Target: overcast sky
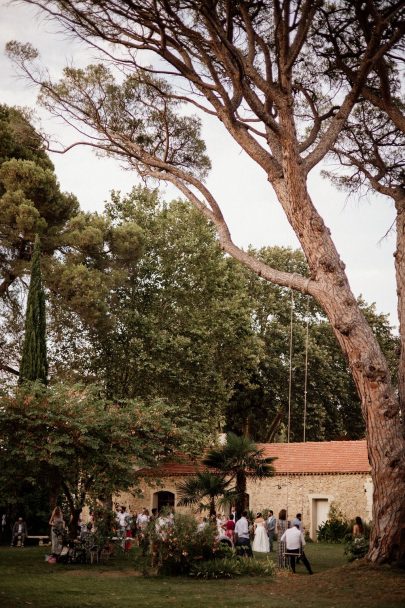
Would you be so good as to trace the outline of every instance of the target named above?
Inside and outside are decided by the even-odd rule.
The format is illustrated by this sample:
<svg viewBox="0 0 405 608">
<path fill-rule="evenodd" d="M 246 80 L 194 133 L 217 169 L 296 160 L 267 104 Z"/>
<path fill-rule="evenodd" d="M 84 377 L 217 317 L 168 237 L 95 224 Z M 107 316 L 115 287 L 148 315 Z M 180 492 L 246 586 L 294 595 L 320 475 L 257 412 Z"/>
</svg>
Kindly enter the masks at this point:
<svg viewBox="0 0 405 608">
<path fill-rule="evenodd" d="M 335 189 L 315 171 L 310 177 L 310 190 L 313 200 L 329 228 L 346 267 L 352 288 L 356 296 L 362 294 L 367 302 L 375 302 L 378 312 L 389 313 L 392 326 L 397 324 L 396 295 L 393 252 L 395 245 L 395 232 L 389 230 L 394 221 L 394 210 L 391 201 L 382 197 L 350 198 Z M 263 173 L 231 139 L 212 117 L 204 119 L 203 134 L 213 166 L 207 185 L 220 203 L 234 240 L 239 245 L 245 247 L 251 244 L 256 247 L 278 245 L 298 247 L 298 242 L 281 209 Z M 0 103 L 35 108 L 37 91 L 15 73 L 15 69 L 4 53 L 5 42 L 12 39 L 22 42 L 31 42 L 40 52 L 42 61 L 54 76 L 58 76 L 66 63 L 83 66 L 95 60 L 93 51 L 73 42 L 31 7 L 25 4 L 9 4 L 4 0 L 0 0 L 0 70 L 2 87 Z M 138 181 L 135 174 L 121 169 L 116 161 L 109 159 L 99 159 L 87 148 L 75 148 L 66 155 L 51 154 L 62 189 L 75 193 L 83 209 L 101 211 L 112 189 L 128 192 Z M 73 142 L 75 135 L 64 126 L 37 109 L 43 129 L 67 144 Z M 169 188 L 163 191 L 167 199 L 178 195 L 176 191 Z"/>
</svg>

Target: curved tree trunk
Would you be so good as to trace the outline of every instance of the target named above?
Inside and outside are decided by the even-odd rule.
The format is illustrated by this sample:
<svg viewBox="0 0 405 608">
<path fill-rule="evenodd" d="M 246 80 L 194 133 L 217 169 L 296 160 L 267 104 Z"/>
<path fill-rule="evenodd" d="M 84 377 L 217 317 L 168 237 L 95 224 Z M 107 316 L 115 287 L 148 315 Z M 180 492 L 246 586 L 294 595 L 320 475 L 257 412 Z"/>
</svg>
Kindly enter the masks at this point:
<svg viewBox="0 0 405 608">
<path fill-rule="evenodd" d="M 373 523 L 369 557 L 374 562 L 389 562 L 405 558 L 404 526 L 405 518 L 405 441 L 403 429 L 398 423 L 400 419 L 400 405 L 392 384 L 387 362 L 351 291 L 343 264 L 331 238 L 329 230 L 316 210 L 308 194 L 302 167 L 292 145 L 294 139 L 287 130 L 283 161 L 284 179 L 273 185 L 294 230 L 299 238 L 311 271 L 311 280 L 308 285 L 308 292 L 315 297 L 326 313 L 341 347 L 347 358 L 362 402 L 362 410 L 366 425 L 368 444 L 368 452 L 374 486 Z M 404 272 L 401 257 L 397 254 L 397 272 Z M 404 234 L 402 213 L 400 234 Z M 400 251 L 404 251 L 401 243 Z"/>
</svg>

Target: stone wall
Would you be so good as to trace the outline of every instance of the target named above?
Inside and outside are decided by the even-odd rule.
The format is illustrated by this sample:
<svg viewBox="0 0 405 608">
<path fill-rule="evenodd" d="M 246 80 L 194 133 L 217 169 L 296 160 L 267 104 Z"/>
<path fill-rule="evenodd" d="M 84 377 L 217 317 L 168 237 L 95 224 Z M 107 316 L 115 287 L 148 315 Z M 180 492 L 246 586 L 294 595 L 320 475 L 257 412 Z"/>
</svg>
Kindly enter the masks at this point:
<svg viewBox="0 0 405 608">
<path fill-rule="evenodd" d="M 371 520 L 372 486 L 370 475 L 365 473 L 361 474 L 320 475 L 312 474 L 305 475 L 277 476 L 261 481 L 255 482 L 249 481 L 247 489 L 249 496 L 249 508 L 255 512 L 271 508 L 277 516 L 281 509 L 288 508 L 288 519 L 294 518 L 297 512 L 301 512 L 305 529 L 309 531 L 311 537 L 315 540 L 317 526 L 326 518 L 331 502 L 335 503 L 348 519 L 353 519 L 358 515 L 366 521 Z M 159 485 L 151 479 L 151 485 L 144 483 L 142 487 L 143 494 L 141 498 L 126 494 L 119 495 L 114 501 L 127 506 L 133 513 L 145 507 L 150 510 L 157 505 L 157 492 L 162 491 L 169 491 L 175 495 L 176 510 L 182 512 L 191 512 L 189 508 L 177 507 L 177 490 L 176 485 L 183 479 L 180 477 L 167 477 L 160 480 Z"/>
<path fill-rule="evenodd" d="M 277 476 L 261 481 L 248 483 L 248 492 L 250 500 L 249 506 L 255 512 L 271 508 L 276 516 L 282 508 L 288 508 L 288 515 L 289 519 L 295 518 L 296 513 L 301 512 L 305 528 L 310 534 L 312 538 L 316 539 L 316 529 L 323 519 L 320 507 L 326 512 L 326 518 L 331 502 L 335 503 L 348 519 L 353 519 L 358 515 L 368 522 L 371 518 L 371 501 L 372 487 L 370 475 L 366 474 L 321 475 L 309 474 L 305 475 Z"/>
</svg>

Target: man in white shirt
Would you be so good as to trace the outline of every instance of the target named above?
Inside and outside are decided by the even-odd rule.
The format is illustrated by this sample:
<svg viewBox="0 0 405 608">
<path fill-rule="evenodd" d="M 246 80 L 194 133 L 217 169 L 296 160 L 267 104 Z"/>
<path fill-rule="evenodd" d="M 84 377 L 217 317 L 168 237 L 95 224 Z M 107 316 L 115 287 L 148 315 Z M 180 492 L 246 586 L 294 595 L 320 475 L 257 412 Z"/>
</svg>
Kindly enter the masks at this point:
<svg viewBox="0 0 405 608">
<path fill-rule="evenodd" d="M 296 559 L 298 556 L 302 561 L 309 573 L 309 574 L 313 574 L 311 566 L 303 550 L 306 543 L 303 535 L 299 528 L 299 525 L 295 525 L 285 531 L 281 538 L 281 542 L 285 542 L 286 546 L 286 554 L 289 558 L 291 568 L 294 574 L 295 573 Z"/>
<path fill-rule="evenodd" d="M 235 525 L 236 547 L 240 547 L 240 552 L 248 556 L 253 557 L 250 540 L 249 526 L 247 518 L 247 511 L 243 511 L 241 518 L 237 520 Z"/>
</svg>

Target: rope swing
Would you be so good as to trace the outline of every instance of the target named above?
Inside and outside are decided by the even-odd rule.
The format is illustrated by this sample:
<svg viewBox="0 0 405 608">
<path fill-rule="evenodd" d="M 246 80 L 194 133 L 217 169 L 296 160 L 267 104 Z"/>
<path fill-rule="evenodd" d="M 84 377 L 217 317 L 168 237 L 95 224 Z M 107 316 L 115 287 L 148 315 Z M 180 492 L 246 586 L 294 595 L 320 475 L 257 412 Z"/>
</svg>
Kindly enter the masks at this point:
<svg viewBox="0 0 405 608">
<path fill-rule="evenodd" d="M 288 415 L 287 438 L 287 444 L 290 445 L 291 425 L 292 384 L 292 366 L 293 356 L 294 334 L 293 330 L 294 304 L 294 293 L 291 288 L 290 322 L 289 347 L 289 373 L 288 396 Z M 306 315 L 305 340 L 304 378 L 304 400 L 303 423 L 303 444 L 306 440 L 307 399 L 308 375 L 309 330 L 309 296 L 307 295 Z M 288 515 L 289 495 L 289 470 L 287 473 L 287 486 L 286 505 L 287 513 Z M 303 511 L 303 505 L 304 501 L 303 496 L 303 485 L 301 485 L 301 511 Z M 288 446 L 287 450 L 288 462 L 289 462 L 290 451 Z"/>
</svg>

